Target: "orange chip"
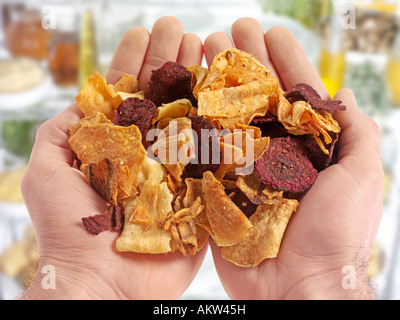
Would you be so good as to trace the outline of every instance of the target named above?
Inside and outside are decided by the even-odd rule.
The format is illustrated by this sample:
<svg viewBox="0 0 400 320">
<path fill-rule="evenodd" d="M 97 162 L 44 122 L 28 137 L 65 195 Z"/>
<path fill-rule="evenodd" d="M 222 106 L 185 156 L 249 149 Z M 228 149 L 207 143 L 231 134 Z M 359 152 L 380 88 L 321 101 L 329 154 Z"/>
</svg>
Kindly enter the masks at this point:
<svg viewBox="0 0 400 320">
<path fill-rule="evenodd" d="M 115 92 L 110 86 L 108 86 L 104 78 L 96 71 L 89 77 L 87 82 L 83 88 L 76 97 L 75 100 L 78 105 L 86 117 L 94 115 L 98 112 L 103 113 L 110 120 L 112 120 L 116 111 L 123 100 L 120 95 Z"/>
<path fill-rule="evenodd" d="M 138 90 L 138 80 L 134 77 L 132 75 L 126 74 L 116 83 L 115 82 L 114 89 L 117 93 L 118 91 L 126 93 L 136 93 Z"/>
<path fill-rule="evenodd" d="M 138 128 L 134 125 L 127 127 L 121 127 L 106 123 L 100 123 L 96 125 L 88 124 L 84 125 L 69 139 L 69 143 L 72 149 L 83 164 L 88 164 L 97 163 L 106 158 L 117 163 L 122 167 L 126 165 L 129 169 L 132 177 L 132 184 L 135 189 L 138 185 L 140 169 L 146 157 L 146 151 L 141 142 L 141 134 Z"/>
<path fill-rule="evenodd" d="M 211 172 L 205 172 L 203 175 L 202 186 L 202 190 L 206 208 L 206 213 L 211 229 L 211 235 L 218 246 L 230 246 L 235 244 L 242 240 L 247 235 L 248 231 L 252 228 L 252 224 L 244 214 L 232 201 L 225 192 L 225 190 L 221 183 L 217 180 Z"/>
</svg>

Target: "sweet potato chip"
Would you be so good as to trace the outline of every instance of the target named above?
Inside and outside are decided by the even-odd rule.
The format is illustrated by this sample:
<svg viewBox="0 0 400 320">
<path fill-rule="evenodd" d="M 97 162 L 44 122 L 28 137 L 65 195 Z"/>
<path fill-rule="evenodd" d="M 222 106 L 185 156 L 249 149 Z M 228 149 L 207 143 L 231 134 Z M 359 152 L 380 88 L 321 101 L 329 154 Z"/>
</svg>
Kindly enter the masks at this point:
<svg viewBox="0 0 400 320">
<path fill-rule="evenodd" d="M 167 216 L 173 211 L 171 204 L 173 199 L 173 195 L 168 188 L 166 182 L 159 184 L 155 184 L 151 181 L 145 181 L 143 185 L 142 189 L 138 198 L 133 197 L 124 202 L 125 212 L 125 221 L 124 228 L 120 236 L 116 242 L 116 247 L 119 252 L 128 252 L 149 253 L 156 254 L 171 252 L 171 233 L 161 228 Z"/>
<path fill-rule="evenodd" d="M 138 92 L 138 80 L 134 77 L 132 75 L 126 74 L 114 85 L 114 91 L 118 92 L 122 92 L 132 94 Z"/>
<path fill-rule="evenodd" d="M 254 267 L 264 260 L 270 258 L 276 258 L 278 254 L 285 231 L 291 216 L 298 206 L 297 200 L 292 200 L 284 199 L 281 204 L 269 205 L 260 205 L 255 212 L 249 219 L 253 226 L 242 241 L 232 246 L 221 248 L 222 257 L 238 266 L 245 267 Z"/>
<path fill-rule="evenodd" d="M 106 158 L 112 161 L 116 161 L 121 167 L 126 166 L 129 168 L 132 178 L 132 184 L 135 189 L 138 184 L 140 170 L 143 162 L 146 157 L 146 151 L 141 142 L 141 134 L 137 126 L 123 127 L 117 126 L 106 123 L 101 123 L 96 125 L 84 125 L 69 139 L 69 143 L 72 149 L 83 164 L 88 164 L 97 163 Z"/>
<path fill-rule="evenodd" d="M 211 229 L 211 235 L 218 246 L 230 246 L 237 243 L 245 237 L 252 225 L 248 219 L 244 214 L 232 201 L 225 192 L 224 188 L 221 183 L 217 180 L 211 172 L 207 172 L 203 174 L 202 186 L 202 190 L 206 208 L 206 213 Z"/>
<path fill-rule="evenodd" d="M 94 115 L 98 112 L 102 113 L 110 120 L 112 120 L 117 109 L 120 104 L 123 100 L 120 95 L 115 92 L 110 86 L 108 86 L 104 78 L 96 71 L 89 77 L 87 82 L 83 88 L 76 97 L 75 100 L 78 105 L 86 117 Z"/>
<path fill-rule="evenodd" d="M 265 115 L 268 110 L 268 97 L 276 92 L 278 88 L 278 79 L 271 77 L 266 79 L 254 81 L 240 86 L 225 88 L 217 90 L 201 92 L 199 93 L 198 108 L 198 115 L 210 117 L 236 117 L 256 111 L 264 110 L 262 115 Z"/>
</svg>

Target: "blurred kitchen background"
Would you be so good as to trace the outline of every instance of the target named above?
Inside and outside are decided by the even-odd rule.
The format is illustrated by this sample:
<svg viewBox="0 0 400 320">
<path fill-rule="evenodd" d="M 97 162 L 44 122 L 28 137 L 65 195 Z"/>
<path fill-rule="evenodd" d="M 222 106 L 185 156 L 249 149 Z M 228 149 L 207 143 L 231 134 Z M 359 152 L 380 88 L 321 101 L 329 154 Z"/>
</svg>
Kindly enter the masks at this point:
<svg viewBox="0 0 400 320">
<path fill-rule="evenodd" d="M 385 170 L 384 207 L 382 222 L 370 262 L 370 276 L 381 299 L 400 299 L 400 42 L 400 1 L 369 0 L 286 0 L 282 1 L 272 0 L 146 0 L 84 1 L 0 0 L 0 253 L 0 299 L 13 299 L 24 290 L 35 272 L 39 254 L 29 218 L 20 191 L 20 185 L 35 137 L 36 130 L 45 120 L 58 114 L 70 104 L 84 82 L 95 69 L 104 74 L 120 38 L 130 27 L 141 25 L 150 30 L 156 19 L 165 15 L 173 15 L 181 20 L 186 32 L 194 32 L 204 40 L 208 34 L 217 31 L 230 32 L 230 25 L 239 18 L 247 16 L 259 19 L 265 30 L 280 25 L 291 30 L 303 46 L 309 58 L 319 72 L 332 96 L 340 87 L 349 87 L 354 90 L 361 108 L 378 122 L 381 129 L 383 165 Z M 185 294 L 182 299 L 226 299 L 227 295 L 220 284 L 209 253 L 198 276 Z"/>
</svg>

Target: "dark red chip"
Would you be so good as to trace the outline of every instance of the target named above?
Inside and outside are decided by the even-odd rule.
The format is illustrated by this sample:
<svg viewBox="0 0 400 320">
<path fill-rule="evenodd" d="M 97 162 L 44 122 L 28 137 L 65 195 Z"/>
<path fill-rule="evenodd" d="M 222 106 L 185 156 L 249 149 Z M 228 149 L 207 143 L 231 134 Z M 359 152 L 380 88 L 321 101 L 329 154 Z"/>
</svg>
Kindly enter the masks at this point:
<svg viewBox="0 0 400 320">
<path fill-rule="evenodd" d="M 330 133 L 332 140 L 331 144 L 328 145 L 322 142 L 327 150 L 330 151 L 328 155 L 323 152 L 313 136 L 311 135 L 306 135 L 302 136 L 304 142 L 307 150 L 307 154 L 314 167 L 318 172 L 322 171 L 332 164 L 336 163 L 337 159 L 336 160 L 337 143 L 339 139 L 339 133 Z"/>
<path fill-rule="evenodd" d="M 317 178 L 318 172 L 313 166 L 311 162 L 308 158 L 305 146 L 302 140 L 297 138 L 291 138 L 290 136 L 285 138 L 277 138 L 271 139 L 269 147 L 260 159 L 255 162 L 255 169 L 260 179 L 264 184 L 269 185 L 278 190 L 296 193 L 304 192 L 311 187 Z"/>
<path fill-rule="evenodd" d="M 261 129 L 262 135 L 264 137 L 276 138 L 277 137 L 285 137 L 290 136 L 288 132 L 279 120 L 275 117 L 271 115 L 265 115 L 267 116 L 254 118 L 251 124 L 250 125 L 258 127 Z"/>
<path fill-rule="evenodd" d="M 101 232 L 109 230 L 122 231 L 124 223 L 124 216 L 119 206 L 110 206 L 105 212 L 98 214 L 94 216 L 86 217 L 82 218 L 83 224 L 87 231 L 97 236 Z"/>
<path fill-rule="evenodd" d="M 234 188 L 236 189 L 225 190 L 225 191 L 228 196 L 231 195 L 231 199 L 242 212 L 249 218 L 250 216 L 254 214 L 257 209 L 258 205 L 252 203 L 248 198 L 239 188 Z"/>
<path fill-rule="evenodd" d="M 145 92 L 145 98 L 153 101 L 156 106 L 159 107 L 163 104 L 169 103 L 179 99 L 189 99 L 193 106 L 197 106 L 197 102 L 192 93 L 192 74 L 183 66 L 175 62 L 168 61 L 160 68 L 152 71 L 151 77 L 147 88 Z"/>
<path fill-rule="evenodd" d="M 196 158 L 191 161 L 185 168 L 183 176 L 186 177 L 197 178 L 202 179 L 203 173 L 209 171 L 213 173 L 217 171 L 221 162 L 221 156 L 219 138 L 219 132 L 212 123 L 200 116 L 189 116 L 192 125 L 193 133 L 196 133 L 195 142 L 195 146 Z"/>
<path fill-rule="evenodd" d="M 323 100 L 319 94 L 310 86 L 304 83 L 301 83 L 296 85 L 285 93 L 285 97 L 291 102 L 296 101 L 305 101 L 309 103 L 313 108 L 317 110 L 321 110 L 329 112 L 332 112 L 336 110 L 345 111 L 346 107 L 342 105 L 342 101 L 338 100 L 330 101 Z"/>
<path fill-rule="evenodd" d="M 145 139 L 147 133 L 151 126 L 152 119 L 157 115 L 157 109 L 155 105 L 152 101 L 146 99 L 144 100 L 135 97 L 133 98 L 128 98 L 121 103 L 118 108 L 116 112 L 114 117 L 113 122 L 116 125 L 127 127 L 127 126 L 136 125 L 139 129 L 142 135 L 143 139 Z"/>
</svg>

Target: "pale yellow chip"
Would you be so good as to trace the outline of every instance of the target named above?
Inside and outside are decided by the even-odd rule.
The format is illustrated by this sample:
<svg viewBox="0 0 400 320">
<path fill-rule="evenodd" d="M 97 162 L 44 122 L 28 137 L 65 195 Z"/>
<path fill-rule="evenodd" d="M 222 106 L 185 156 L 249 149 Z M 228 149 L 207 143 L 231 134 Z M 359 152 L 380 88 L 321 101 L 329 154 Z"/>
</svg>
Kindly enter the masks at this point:
<svg viewBox="0 0 400 320">
<path fill-rule="evenodd" d="M 206 214 L 211 230 L 211 235 L 218 246 L 230 246 L 236 244 L 244 238 L 252 227 L 252 224 L 242 211 L 235 205 L 225 192 L 225 190 L 221 183 L 217 180 L 211 172 L 206 172 L 203 174 L 202 187 L 203 196 L 206 207 Z"/>
<path fill-rule="evenodd" d="M 182 180 L 181 176 L 185 167 L 191 160 L 195 158 L 195 144 L 191 124 L 191 120 L 187 118 L 177 118 L 170 121 L 168 126 L 158 135 L 158 140 L 151 146 L 152 150 L 173 177 L 178 182 Z"/>
<path fill-rule="evenodd" d="M 187 99 L 180 99 L 167 104 L 162 104 L 161 107 L 157 108 L 157 116 L 153 119 L 152 123 L 154 124 L 159 121 L 163 119 L 167 119 L 171 120 L 172 119 L 181 118 L 187 116 L 192 106 L 191 102 Z"/>
<path fill-rule="evenodd" d="M 112 120 L 116 111 L 123 100 L 120 95 L 116 93 L 112 87 L 108 86 L 105 80 L 96 70 L 89 78 L 86 84 L 78 94 L 75 99 L 76 102 L 86 117 L 94 115 L 98 112 L 102 113 L 110 120 Z"/>
<path fill-rule="evenodd" d="M 257 139 L 253 139 L 250 134 L 245 131 L 237 130 L 232 133 L 227 134 L 220 139 L 220 145 L 222 157 L 221 163 L 215 175 L 219 179 L 223 179 L 228 171 L 235 171 L 239 174 L 250 174 L 254 168 L 254 162 L 259 159 L 269 146 L 270 138 L 268 137 L 264 137 Z"/>
<path fill-rule="evenodd" d="M 270 258 L 276 258 L 279 252 L 282 240 L 287 226 L 292 214 L 296 209 L 298 205 L 297 200 L 292 200 L 284 199 L 281 204 L 269 205 L 259 205 L 255 213 L 249 218 L 253 226 L 242 241 L 232 246 L 221 248 L 222 257 L 238 266 L 245 267 L 254 267 L 264 260 Z"/>
<path fill-rule="evenodd" d="M 121 167 L 126 166 L 129 168 L 132 179 L 132 184 L 135 189 L 138 185 L 140 171 L 147 154 L 141 142 L 142 139 L 140 131 L 137 126 L 133 125 L 129 127 L 123 127 L 105 123 L 100 123 L 95 125 L 85 124 L 69 139 L 69 143 L 72 149 L 83 164 L 88 164 L 97 163 L 106 158 L 117 162 Z"/>
<path fill-rule="evenodd" d="M 198 65 L 192 65 L 186 69 L 192 73 L 192 93 L 196 100 L 198 100 L 198 94 L 200 90 L 201 90 L 206 79 L 209 73 L 208 69 L 200 66 Z"/>
<path fill-rule="evenodd" d="M 171 241 L 172 237 L 170 232 L 162 228 L 168 215 L 173 211 L 171 203 L 173 199 L 173 195 L 169 189 L 166 182 L 160 184 L 156 184 L 151 181 L 144 181 L 139 197 L 130 199 L 129 202 L 124 203 L 125 211 L 125 221 L 123 230 L 116 242 L 116 247 L 119 252 L 130 252 L 159 254 L 171 252 Z M 138 217 L 142 218 L 138 222 Z"/>
<path fill-rule="evenodd" d="M 142 100 L 144 100 L 144 91 L 141 91 L 133 93 L 128 93 L 120 91 L 118 91 L 117 94 L 124 100 L 128 99 L 129 98 L 138 98 Z"/>
</svg>

